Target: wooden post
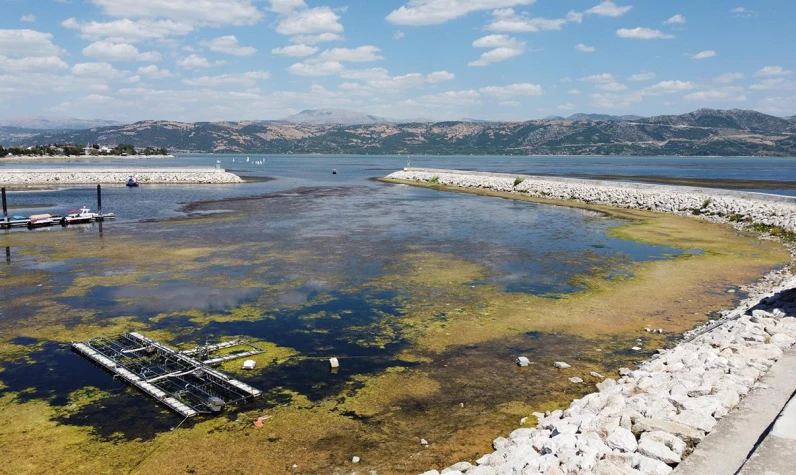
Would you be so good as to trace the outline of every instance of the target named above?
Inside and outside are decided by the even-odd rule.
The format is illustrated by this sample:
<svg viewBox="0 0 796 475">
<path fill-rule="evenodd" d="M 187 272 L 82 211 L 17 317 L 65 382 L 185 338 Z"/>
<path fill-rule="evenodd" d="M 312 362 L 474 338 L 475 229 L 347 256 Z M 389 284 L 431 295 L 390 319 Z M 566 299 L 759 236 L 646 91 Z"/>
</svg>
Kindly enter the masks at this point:
<svg viewBox="0 0 796 475">
<path fill-rule="evenodd" d="M 11 263 L 11 248 L 8 246 L 6 246 L 5 251 L 6 259 L 6 263 L 10 265 Z"/>
<path fill-rule="evenodd" d="M 3 187 L 0 190 L 1 195 L 2 193 L 2 203 L 3 217 L 5 224 L 8 224 L 9 219 L 8 218 L 7 206 L 6 193 L 6 189 L 7 188 Z"/>
<path fill-rule="evenodd" d="M 101 190 L 101 186 L 99 183 L 97 186 L 97 203 L 98 213 L 101 220 L 102 218 L 102 209 Z"/>
</svg>

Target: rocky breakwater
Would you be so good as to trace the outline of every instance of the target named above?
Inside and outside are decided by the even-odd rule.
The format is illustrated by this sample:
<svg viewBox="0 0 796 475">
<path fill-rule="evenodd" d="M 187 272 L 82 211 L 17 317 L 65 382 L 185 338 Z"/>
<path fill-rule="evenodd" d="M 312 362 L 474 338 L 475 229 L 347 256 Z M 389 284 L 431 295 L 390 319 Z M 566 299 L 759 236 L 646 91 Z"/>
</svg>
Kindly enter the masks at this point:
<svg viewBox="0 0 796 475">
<path fill-rule="evenodd" d="M 787 269 L 770 273 L 749 289 L 749 295 L 736 309 L 724 313 L 721 319 L 688 332 L 681 343 L 670 349 L 663 350 L 636 369 L 621 368 L 617 380 L 592 372 L 587 375 L 565 362 L 550 362 L 573 382 L 596 382 L 597 391 L 573 401 L 567 409 L 534 414 L 538 421 L 535 428 L 519 428 L 508 436 L 494 439 L 492 452 L 471 463 L 462 461 L 440 471 L 431 470 L 422 475 L 484 475 L 643 474 L 666 475 L 673 471 L 739 402 L 758 385 L 761 377 L 785 351 L 791 351 L 796 339 L 796 279 Z M 529 194 L 540 197 L 564 199 L 698 216 L 717 221 L 733 221 L 736 225 L 761 224 L 794 232 L 796 205 L 790 199 L 756 194 L 651 185 L 641 185 L 478 173 L 409 169 L 391 174 L 390 178 Z"/>
<path fill-rule="evenodd" d="M 222 169 L 193 167 L 191 168 L 52 168 L 34 169 L 8 169 L 0 168 L 0 185 L 16 187 L 51 185 L 110 184 L 125 184 L 131 175 L 141 184 L 223 184 L 242 183 L 243 179 Z"/>
<path fill-rule="evenodd" d="M 569 178 L 533 176 L 447 170 L 409 168 L 390 174 L 386 178 L 513 193 L 519 193 L 541 198 L 579 201 L 587 203 L 703 217 L 714 221 L 744 224 L 755 224 L 780 228 L 790 232 L 796 232 L 796 199 L 783 196 L 715 189 L 601 181 Z"/>
</svg>

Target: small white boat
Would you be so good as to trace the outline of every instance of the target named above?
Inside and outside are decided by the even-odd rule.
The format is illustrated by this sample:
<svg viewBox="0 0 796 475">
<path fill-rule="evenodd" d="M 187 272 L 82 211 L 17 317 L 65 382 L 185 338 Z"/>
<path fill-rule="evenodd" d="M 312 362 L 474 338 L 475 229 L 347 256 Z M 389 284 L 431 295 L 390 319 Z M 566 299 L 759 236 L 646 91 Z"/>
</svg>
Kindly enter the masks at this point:
<svg viewBox="0 0 796 475">
<path fill-rule="evenodd" d="M 63 225 L 79 223 L 86 223 L 94 221 L 99 215 L 90 211 L 88 207 L 84 206 L 83 208 L 79 209 L 70 210 L 68 214 L 61 219 L 61 224 Z"/>
<path fill-rule="evenodd" d="M 29 221 L 27 225 L 29 229 L 30 228 L 49 226 L 53 225 L 56 222 L 53 216 L 49 214 L 37 214 L 30 216 Z"/>
</svg>

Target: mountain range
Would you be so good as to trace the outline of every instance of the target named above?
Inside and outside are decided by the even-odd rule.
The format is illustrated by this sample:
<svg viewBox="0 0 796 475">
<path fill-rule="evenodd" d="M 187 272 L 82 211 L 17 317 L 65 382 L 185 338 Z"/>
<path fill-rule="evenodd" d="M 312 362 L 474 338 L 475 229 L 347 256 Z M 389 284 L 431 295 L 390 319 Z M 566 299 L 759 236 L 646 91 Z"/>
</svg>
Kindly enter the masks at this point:
<svg viewBox="0 0 796 475">
<path fill-rule="evenodd" d="M 611 155 L 743 155 L 796 156 L 796 121 L 772 116 L 749 110 L 727 110 L 702 109 L 686 114 L 648 117 L 575 114 L 567 118 L 551 118 L 519 122 L 452 121 L 399 123 L 373 116 L 360 117 L 347 111 L 306 111 L 281 121 L 200 122 L 148 121 L 70 131 L 47 131 L 20 139 L 5 140 L 5 144 L 96 143 L 107 145 L 129 143 L 137 147 L 166 147 L 172 152 L 268 153 L 385 154 L 448 154 L 573 155 L 586 154 Z M 325 123 L 331 118 L 356 122 L 345 124 Z"/>
</svg>

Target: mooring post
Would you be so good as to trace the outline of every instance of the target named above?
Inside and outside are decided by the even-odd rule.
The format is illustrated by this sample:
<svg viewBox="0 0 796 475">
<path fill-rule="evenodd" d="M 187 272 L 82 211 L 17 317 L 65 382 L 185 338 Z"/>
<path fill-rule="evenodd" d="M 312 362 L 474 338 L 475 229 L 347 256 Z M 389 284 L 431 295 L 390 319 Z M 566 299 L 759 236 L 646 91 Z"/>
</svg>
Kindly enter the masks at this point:
<svg viewBox="0 0 796 475">
<path fill-rule="evenodd" d="M 6 246 L 5 251 L 6 258 L 6 262 L 9 266 L 11 263 L 11 248 L 8 246 Z"/>
<path fill-rule="evenodd" d="M 98 213 L 101 220 L 102 218 L 102 209 L 101 190 L 101 186 L 99 183 L 97 186 L 97 203 Z"/>
<path fill-rule="evenodd" d="M 7 204 L 6 193 L 6 189 L 7 188 L 4 187 L 0 188 L 0 193 L 2 196 L 2 201 L 3 219 L 5 224 L 7 225 L 9 221 L 8 219 Z"/>
</svg>

